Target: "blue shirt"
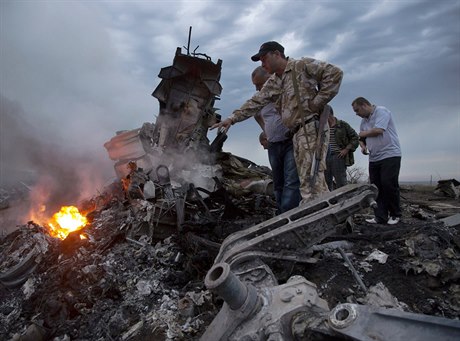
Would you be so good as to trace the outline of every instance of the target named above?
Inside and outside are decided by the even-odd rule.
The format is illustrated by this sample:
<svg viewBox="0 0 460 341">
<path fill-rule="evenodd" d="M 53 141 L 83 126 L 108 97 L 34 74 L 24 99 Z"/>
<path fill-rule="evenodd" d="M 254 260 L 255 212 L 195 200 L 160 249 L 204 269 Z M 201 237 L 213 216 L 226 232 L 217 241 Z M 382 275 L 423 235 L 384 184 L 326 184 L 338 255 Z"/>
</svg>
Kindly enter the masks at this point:
<svg viewBox="0 0 460 341">
<path fill-rule="evenodd" d="M 366 131 L 375 128 L 379 128 L 384 130 L 383 134 L 379 134 L 378 136 L 370 137 L 366 137 L 366 143 L 369 153 L 369 161 L 372 162 L 378 161 L 392 157 L 401 157 L 401 151 L 400 144 L 395 125 L 390 111 L 386 108 L 382 106 L 376 106 L 370 116 L 361 120 L 360 131 Z"/>
<path fill-rule="evenodd" d="M 268 141 L 273 143 L 274 142 L 278 142 L 286 140 L 286 133 L 290 130 L 283 125 L 281 115 L 277 111 L 274 103 L 269 103 L 262 109 L 260 113 L 264 121 L 264 130 Z"/>
</svg>

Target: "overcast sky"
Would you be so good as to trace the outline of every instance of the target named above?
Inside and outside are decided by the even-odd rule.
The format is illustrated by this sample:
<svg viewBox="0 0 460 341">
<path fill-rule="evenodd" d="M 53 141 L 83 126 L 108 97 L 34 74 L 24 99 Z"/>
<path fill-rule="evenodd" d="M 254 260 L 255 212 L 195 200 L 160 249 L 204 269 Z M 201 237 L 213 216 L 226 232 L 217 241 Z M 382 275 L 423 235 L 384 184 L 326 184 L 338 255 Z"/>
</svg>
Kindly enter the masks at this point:
<svg viewBox="0 0 460 341">
<path fill-rule="evenodd" d="M 171 65 L 177 47 L 186 47 L 190 25 L 192 29 L 191 49 L 207 54 L 215 62 L 223 60 L 221 100 L 215 103 L 224 119 L 254 93 L 249 74 L 257 65 L 249 59 L 264 41 L 275 40 L 284 45 L 286 55 L 295 58 L 306 56 L 325 60 L 340 67 L 345 72 L 340 91 L 331 103 L 337 116 L 359 129 L 360 119 L 352 112 L 351 101 L 358 96 L 364 96 L 374 104 L 386 106 L 393 114 L 402 147 L 401 181 L 426 181 L 460 177 L 460 0 L 418 1 L 414 0 L 382 1 L 238 1 L 9 1 L 1 0 L 0 61 L 0 92 L 2 96 L 2 110 L 12 103 L 26 126 L 30 126 L 42 138 L 61 147 L 66 151 L 93 155 L 102 168 L 111 168 L 113 164 L 102 145 L 119 130 L 139 128 L 144 122 L 154 122 L 158 109 L 158 101 L 150 95 L 159 82 L 158 75 L 160 68 Z M 263 165 L 268 165 L 267 153 L 258 144 L 259 127 L 251 118 L 231 128 L 223 149 Z M 367 169 L 368 158 L 357 151 L 355 155 L 357 166 Z M 9 162 L 4 152 L 0 157 L 2 163 Z M 209 134 L 210 141 L 216 136 L 212 130 Z"/>
</svg>

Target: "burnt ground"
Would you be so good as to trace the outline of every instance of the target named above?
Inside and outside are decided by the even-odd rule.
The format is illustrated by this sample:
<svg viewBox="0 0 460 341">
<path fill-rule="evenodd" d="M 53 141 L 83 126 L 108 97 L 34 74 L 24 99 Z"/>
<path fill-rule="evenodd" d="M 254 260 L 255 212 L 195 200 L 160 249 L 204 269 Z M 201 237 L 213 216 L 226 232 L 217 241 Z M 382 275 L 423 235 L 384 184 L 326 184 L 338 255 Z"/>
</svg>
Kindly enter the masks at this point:
<svg viewBox="0 0 460 341">
<path fill-rule="evenodd" d="M 409 255 L 406 240 L 421 238 L 432 244 L 432 239 L 436 240 L 433 253 L 447 253 L 452 247 L 454 243 L 450 235 L 447 240 L 437 232 L 443 227 L 433 227 L 433 223 L 421 224 L 416 229 L 412 226 L 388 230 L 383 237 L 381 231 L 369 232 L 368 226 L 363 226 L 368 232 L 348 235 L 341 239 L 350 241 L 354 244 L 347 252 L 367 288 L 382 283 L 399 301 L 408 305 L 410 311 L 431 315 L 458 318 L 460 312 L 459 279 L 458 260 L 452 261 L 443 257 L 433 256 L 428 259 L 421 255 Z M 343 259 L 337 254 L 336 256 L 322 257 L 318 263 L 304 267 L 305 276 L 311 281 L 318 284 L 320 296 L 327 300 L 330 306 L 345 302 L 356 303 L 365 294 L 345 265 Z M 379 250 L 389 256 L 385 264 L 381 264 L 377 261 L 362 263 L 373 250 Z M 440 266 L 439 272 L 434 276 L 428 273 L 424 266 L 427 261 Z M 444 230 L 446 236 L 451 233 Z M 425 245 L 419 245 L 422 249 Z"/>
<path fill-rule="evenodd" d="M 32 248 L 38 249 L 33 272 L 23 278 L 28 280 L 19 287 L 0 286 L 0 340 L 197 340 L 220 309 L 221 302 L 212 297 L 203 284 L 203 279 L 212 264 L 220 241 L 230 232 L 257 224 L 271 216 L 270 205 L 259 196 L 238 201 L 243 211 L 228 211 L 226 221 L 217 226 L 202 217 L 196 217 L 180 235 L 173 234 L 166 238 L 168 225 L 158 226 L 156 231 L 164 237 L 145 242 L 126 232 L 149 214 L 151 206 L 141 204 L 134 211 L 119 203 L 111 203 L 94 212 L 91 225 L 86 230 L 89 239 L 69 238 L 61 241 L 50 237 L 42 226 L 29 222 L 0 240 L 0 273 L 4 274 L 27 256 Z M 341 245 L 368 290 L 382 284 L 389 290 L 399 308 L 412 312 L 458 319 L 460 314 L 460 232 L 458 227 L 447 227 L 438 219 L 460 212 L 459 200 L 433 194 L 433 187 L 402 187 L 403 222 L 395 226 L 367 224 L 364 219 L 370 215 L 370 209 L 354 215 L 341 232 L 324 240 L 321 246 Z M 335 246 L 312 250 L 312 256 L 317 262 L 310 264 L 279 264 L 281 283 L 291 275 L 301 275 L 316 285 L 320 296 L 327 301 L 331 310 L 337 303 L 354 302 L 367 304 L 366 293 L 358 284 Z M 365 259 L 377 250 L 388 256 L 385 261 Z M 383 302 L 380 306 L 393 307 Z M 232 215 L 238 215 L 237 219 L 230 219 Z"/>
<path fill-rule="evenodd" d="M 346 234 L 333 236 L 323 242 L 346 241 L 352 243 L 346 252 L 367 288 L 375 285 L 380 282 L 401 302 L 408 305 L 408 311 L 458 319 L 460 315 L 460 265 L 459 261 L 460 241 L 460 228 L 446 227 L 438 220 L 460 212 L 460 202 L 456 199 L 434 194 L 431 186 L 402 186 L 401 191 L 403 218 L 401 222 L 395 226 L 385 225 L 372 225 L 365 222 L 365 218 L 370 217 L 370 209 L 354 216 L 353 223 Z M 351 272 L 347 269 L 341 256 L 336 252 L 331 255 L 320 254 L 318 263 L 304 266 L 305 277 L 318 285 L 319 293 L 332 306 L 349 301 L 355 303 L 364 294 Z M 365 258 L 376 249 L 388 255 L 387 261 L 382 264 L 375 260 L 366 262 Z M 297 272 L 302 272 L 301 267 Z"/>
</svg>

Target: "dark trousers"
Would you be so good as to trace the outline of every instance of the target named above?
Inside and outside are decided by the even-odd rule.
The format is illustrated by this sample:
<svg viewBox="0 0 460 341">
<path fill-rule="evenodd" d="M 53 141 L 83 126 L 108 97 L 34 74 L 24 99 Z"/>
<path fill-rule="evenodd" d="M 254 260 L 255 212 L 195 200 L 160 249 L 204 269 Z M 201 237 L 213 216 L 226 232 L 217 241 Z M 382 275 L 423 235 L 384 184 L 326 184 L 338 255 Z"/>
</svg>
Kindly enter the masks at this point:
<svg viewBox="0 0 460 341">
<path fill-rule="evenodd" d="M 345 164 L 345 158 L 340 158 L 338 153 L 333 153 L 329 152 L 326 159 L 326 164 L 325 177 L 327 185 L 330 191 L 347 185 L 347 175 L 346 171 L 347 167 Z M 335 181 L 335 187 L 334 184 L 334 179 Z"/>
<path fill-rule="evenodd" d="M 401 161 L 401 157 L 393 157 L 374 162 L 369 162 L 369 171 L 370 183 L 376 185 L 378 189 L 377 204 L 377 208 L 374 209 L 376 220 L 380 223 L 386 223 L 389 217 L 401 217 L 400 199 L 399 176 Z"/>
<path fill-rule="evenodd" d="M 294 156 L 292 140 L 286 140 L 279 142 L 269 143 L 268 150 L 269 161 L 272 169 L 274 192 L 278 209 L 277 214 L 280 214 L 298 206 L 301 199 L 300 188 L 300 183 Z"/>
</svg>

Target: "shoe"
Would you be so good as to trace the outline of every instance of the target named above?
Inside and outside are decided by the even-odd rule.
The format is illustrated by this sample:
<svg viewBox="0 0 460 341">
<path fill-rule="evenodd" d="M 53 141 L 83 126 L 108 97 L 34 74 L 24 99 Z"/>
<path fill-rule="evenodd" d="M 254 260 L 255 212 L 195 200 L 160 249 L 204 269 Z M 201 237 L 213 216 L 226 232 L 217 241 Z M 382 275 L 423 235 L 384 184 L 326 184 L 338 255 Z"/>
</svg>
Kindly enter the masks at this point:
<svg viewBox="0 0 460 341">
<path fill-rule="evenodd" d="M 375 218 L 370 218 L 372 219 L 365 219 L 366 222 L 370 224 L 377 224 L 377 222 Z"/>
<path fill-rule="evenodd" d="M 398 224 L 400 220 L 400 218 L 398 217 L 390 217 L 388 221 L 387 220 L 387 224 L 392 225 Z"/>
</svg>

